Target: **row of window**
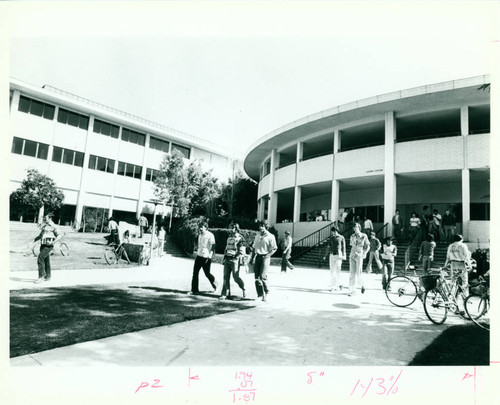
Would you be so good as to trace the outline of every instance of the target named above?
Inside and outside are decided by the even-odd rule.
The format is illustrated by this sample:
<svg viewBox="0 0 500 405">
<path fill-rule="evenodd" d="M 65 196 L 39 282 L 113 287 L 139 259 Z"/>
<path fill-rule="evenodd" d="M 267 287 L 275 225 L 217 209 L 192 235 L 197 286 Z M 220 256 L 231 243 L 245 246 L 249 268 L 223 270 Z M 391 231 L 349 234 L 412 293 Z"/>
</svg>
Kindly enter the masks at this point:
<svg viewBox="0 0 500 405">
<path fill-rule="evenodd" d="M 17 154 L 24 155 L 46 160 L 48 155 L 48 149 L 49 145 L 47 144 L 15 137 L 14 136 L 11 152 Z"/>
<path fill-rule="evenodd" d="M 19 105 L 19 111 L 42 117 L 53 121 L 55 114 L 55 106 L 32 99 L 24 96 L 20 96 Z M 81 129 L 88 130 L 89 122 L 89 116 L 77 113 L 63 108 L 59 108 L 57 118 L 58 123 L 70 125 Z M 94 123 L 93 132 L 105 135 L 117 139 L 119 138 L 119 126 L 98 119 L 94 119 Z M 146 134 L 122 127 L 122 131 L 121 140 L 142 146 L 145 146 Z M 165 152 L 169 152 L 169 141 L 165 141 L 151 136 L 150 141 L 150 148 Z M 176 144 L 172 144 L 172 148 L 180 151 L 188 160 L 190 157 L 190 148 Z"/>
<path fill-rule="evenodd" d="M 83 167 L 84 157 L 84 153 L 72 150 L 54 146 L 52 156 L 52 161 L 63 163 L 80 167 Z"/>
</svg>

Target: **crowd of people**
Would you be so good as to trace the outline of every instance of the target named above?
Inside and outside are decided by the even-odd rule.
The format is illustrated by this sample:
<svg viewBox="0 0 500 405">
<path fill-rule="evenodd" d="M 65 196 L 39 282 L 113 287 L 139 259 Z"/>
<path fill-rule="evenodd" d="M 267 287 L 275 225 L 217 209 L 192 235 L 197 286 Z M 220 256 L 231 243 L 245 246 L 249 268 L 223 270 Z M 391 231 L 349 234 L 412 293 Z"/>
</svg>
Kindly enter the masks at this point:
<svg viewBox="0 0 500 405">
<path fill-rule="evenodd" d="M 363 222 L 353 221 L 352 232 L 345 237 L 337 224 L 332 225 L 323 260 L 329 259 L 330 280 L 329 287 L 330 291 L 338 291 L 342 289 L 341 276 L 342 261 L 347 260 L 347 242 L 350 246 L 349 261 L 348 295 L 353 296 L 360 288 L 362 295 L 366 291 L 363 274 L 363 262 L 368 258 L 364 273 L 380 272 L 382 286 L 384 290 L 393 274 L 395 258 L 398 254 L 397 247 L 394 243 L 404 228 L 404 221 L 397 209 L 392 221 L 394 236 L 386 237 L 382 243 L 377 237 L 371 220 L 365 217 Z M 258 232 L 251 244 L 243 238 L 238 224 L 231 222 L 229 235 L 226 241 L 223 257 L 223 278 L 220 299 L 225 301 L 231 294 L 231 277 L 241 290 L 242 298 L 247 297 L 247 291 L 243 277 L 246 273 L 254 273 L 257 298 L 265 301 L 269 292 L 268 275 L 271 258 L 278 249 L 276 238 L 269 230 L 266 222 L 262 221 L 258 223 Z M 442 217 L 436 209 L 427 215 L 428 207 L 424 206 L 422 216 L 412 212 L 409 222 L 410 235 L 415 237 L 417 230 L 426 232 L 425 240 L 420 244 L 419 256 L 424 274 L 427 274 L 433 263 L 436 244 L 436 235 L 441 235 L 441 229 L 446 240 L 453 239 L 447 250 L 445 266 L 450 265 L 454 274 L 460 273 L 465 287 L 467 283 L 467 268 L 470 268 L 471 255 L 461 236 L 455 233 L 456 223 L 453 215 L 448 208 Z M 211 271 L 211 265 L 215 250 L 215 236 L 210 230 L 207 222 L 200 224 L 189 294 L 199 294 L 199 275 L 201 268 L 216 293 L 218 285 Z M 34 240 L 41 240 L 40 254 L 38 256 L 38 268 L 39 276 L 36 283 L 51 279 L 50 254 L 60 235 L 49 213 L 43 220 L 40 233 Z M 126 250 L 121 247 L 129 241 L 130 235 L 128 229 L 120 236 L 117 221 L 111 216 L 108 223 L 109 233 L 108 244 L 112 244 L 121 251 L 125 259 L 130 263 Z M 294 267 L 290 261 L 293 243 L 290 231 L 285 231 L 281 244 L 281 272 L 293 271 Z M 162 252 L 165 238 L 165 228 L 160 226 L 154 236 Z M 148 225 L 145 216 L 139 219 L 140 234 L 144 235 L 145 229 Z M 346 212 L 339 224 L 346 225 L 352 212 Z"/>
</svg>

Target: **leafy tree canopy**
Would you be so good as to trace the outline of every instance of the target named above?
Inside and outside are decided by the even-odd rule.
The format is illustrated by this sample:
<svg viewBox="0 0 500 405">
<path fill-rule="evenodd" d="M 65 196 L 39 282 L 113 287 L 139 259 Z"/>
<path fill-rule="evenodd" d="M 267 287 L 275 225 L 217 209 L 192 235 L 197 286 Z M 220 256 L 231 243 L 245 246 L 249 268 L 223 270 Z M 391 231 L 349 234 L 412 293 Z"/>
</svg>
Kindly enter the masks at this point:
<svg viewBox="0 0 500 405">
<path fill-rule="evenodd" d="M 23 180 L 20 187 L 11 194 L 11 204 L 15 203 L 17 207 L 23 210 L 27 210 L 31 209 L 38 210 L 42 207 L 48 212 L 60 208 L 64 200 L 64 195 L 62 191 L 58 190 L 54 181 L 47 176 L 42 174 L 35 169 L 27 169 L 27 178 Z"/>
</svg>

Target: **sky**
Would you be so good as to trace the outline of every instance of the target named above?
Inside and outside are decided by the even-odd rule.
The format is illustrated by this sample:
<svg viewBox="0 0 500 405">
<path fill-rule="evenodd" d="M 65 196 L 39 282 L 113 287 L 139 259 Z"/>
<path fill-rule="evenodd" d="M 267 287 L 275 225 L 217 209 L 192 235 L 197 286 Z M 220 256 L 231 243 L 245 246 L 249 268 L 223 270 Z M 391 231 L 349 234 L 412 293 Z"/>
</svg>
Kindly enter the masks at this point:
<svg viewBox="0 0 500 405">
<path fill-rule="evenodd" d="M 498 50 L 500 35 L 497 27 L 500 23 L 498 2 L 392 2 L 238 2 L 162 2 L 60 3 L 11 3 L 7 15 L 8 76 L 39 86 L 46 84 L 224 146 L 229 153 L 242 157 L 253 144 L 270 132 L 305 116 L 350 102 L 394 91 L 451 80 L 492 73 L 492 53 Z"/>
</svg>

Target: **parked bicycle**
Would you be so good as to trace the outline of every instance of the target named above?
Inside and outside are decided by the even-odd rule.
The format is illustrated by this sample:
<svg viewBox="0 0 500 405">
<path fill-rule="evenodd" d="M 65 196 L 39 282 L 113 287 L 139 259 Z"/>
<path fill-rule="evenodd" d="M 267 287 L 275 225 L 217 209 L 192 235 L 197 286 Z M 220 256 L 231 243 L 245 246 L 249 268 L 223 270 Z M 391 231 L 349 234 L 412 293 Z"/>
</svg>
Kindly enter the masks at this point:
<svg viewBox="0 0 500 405">
<path fill-rule="evenodd" d="M 110 265 L 113 265 L 117 263 L 123 256 L 127 262 L 129 264 L 131 263 L 128 257 L 128 255 L 123 244 L 118 245 L 115 243 L 111 243 L 106 249 L 104 254 L 106 262 Z"/>
<path fill-rule="evenodd" d="M 419 278 L 415 271 L 417 267 L 408 263 L 405 268 L 404 274 L 409 270 L 413 270 L 413 275 L 406 276 L 406 275 L 397 275 L 390 278 L 386 286 L 385 293 L 389 301 L 394 305 L 400 307 L 406 307 L 414 303 L 420 292 L 420 283 Z"/>
<path fill-rule="evenodd" d="M 445 322 L 449 310 L 461 316 L 465 319 L 470 319 L 464 310 L 460 310 L 459 297 L 465 308 L 467 295 L 462 286 L 462 279 L 458 273 L 455 276 L 455 282 L 447 279 L 448 274 L 446 268 L 442 268 L 439 275 L 428 275 L 421 277 L 422 283 L 426 290 L 423 299 L 424 310 L 429 320 L 435 324 L 441 324 Z"/>
<path fill-rule="evenodd" d="M 476 282 L 470 282 L 470 290 L 471 294 L 465 299 L 465 310 L 468 316 L 475 324 L 484 329 L 490 331 L 490 312 L 489 314 L 490 304 L 489 276 L 487 273 L 484 277 L 480 275 Z"/>
<path fill-rule="evenodd" d="M 69 256 L 70 252 L 68 245 L 64 242 L 61 242 L 61 240 L 59 240 L 55 242 L 54 247 L 50 254 L 53 255 L 57 252 L 61 254 L 63 256 Z M 38 257 L 40 250 L 40 246 L 41 242 L 40 240 L 38 241 L 33 243 L 33 242 L 28 244 L 28 248 L 31 250 L 32 254 L 36 257 Z"/>
</svg>

